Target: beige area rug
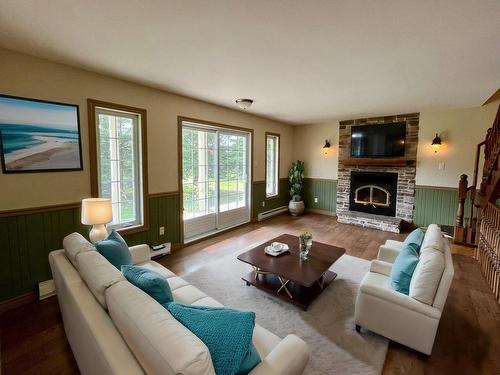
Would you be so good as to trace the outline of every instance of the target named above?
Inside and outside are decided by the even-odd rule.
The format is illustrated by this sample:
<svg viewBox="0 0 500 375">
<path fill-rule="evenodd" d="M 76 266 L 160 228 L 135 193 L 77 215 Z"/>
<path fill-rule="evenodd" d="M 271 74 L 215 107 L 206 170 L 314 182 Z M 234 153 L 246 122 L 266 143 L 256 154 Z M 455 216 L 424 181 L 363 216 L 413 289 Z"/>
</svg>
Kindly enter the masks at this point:
<svg viewBox="0 0 500 375">
<path fill-rule="evenodd" d="M 184 276 L 185 279 L 228 307 L 254 311 L 259 324 L 281 337 L 291 333 L 296 334 L 308 343 L 311 355 L 305 374 L 379 374 L 382 370 L 388 346 L 388 340 L 380 336 L 364 331 L 360 335 L 354 330 L 354 304 L 359 285 L 364 275 L 369 269 L 370 262 L 359 258 L 344 255 L 330 268 L 339 275 L 306 311 L 270 295 L 252 286 L 248 286 L 240 277 L 250 271 L 250 266 L 238 261 L 235 255 L 228 255 L 206 265 Z"/>
</svg>

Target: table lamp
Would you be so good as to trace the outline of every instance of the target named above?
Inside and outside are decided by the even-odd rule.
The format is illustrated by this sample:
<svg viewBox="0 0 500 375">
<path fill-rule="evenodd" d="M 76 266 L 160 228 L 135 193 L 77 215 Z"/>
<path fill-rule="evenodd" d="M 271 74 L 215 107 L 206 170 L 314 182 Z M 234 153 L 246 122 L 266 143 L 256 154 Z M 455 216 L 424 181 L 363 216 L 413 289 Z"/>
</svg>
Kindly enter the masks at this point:
<svg viewBox="0 0 500 375">
<path fill-rule="evenodd" d="M 95 244 L 98 241 L 105 239 L 108 233 L 105 225 L 113 220 L 112 209 L 112 204 L 110 199 L 102 198 L 88 198 L 82 200 L 81 221 L 83 225 L 92 225 L 92 228 L 89 234 L 90 241 Z"/>
</svg>

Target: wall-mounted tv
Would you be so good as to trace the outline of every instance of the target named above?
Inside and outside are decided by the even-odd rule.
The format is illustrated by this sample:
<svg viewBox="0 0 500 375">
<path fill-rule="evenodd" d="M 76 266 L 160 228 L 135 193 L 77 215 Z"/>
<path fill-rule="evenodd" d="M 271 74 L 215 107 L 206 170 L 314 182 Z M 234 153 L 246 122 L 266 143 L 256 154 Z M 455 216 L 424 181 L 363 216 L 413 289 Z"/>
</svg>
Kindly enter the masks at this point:
<svg viewBox="0 0 500 375">
<path fill-rule="evenodd" d="M 405 148 L 406 126 L 404 121 L 399 123 L 394 123 L 367 125 L 352 126 L 351 131 L 351 156 L 359 158 L 368 157 L 401 157 L 405 155 Z"/>
</svg>

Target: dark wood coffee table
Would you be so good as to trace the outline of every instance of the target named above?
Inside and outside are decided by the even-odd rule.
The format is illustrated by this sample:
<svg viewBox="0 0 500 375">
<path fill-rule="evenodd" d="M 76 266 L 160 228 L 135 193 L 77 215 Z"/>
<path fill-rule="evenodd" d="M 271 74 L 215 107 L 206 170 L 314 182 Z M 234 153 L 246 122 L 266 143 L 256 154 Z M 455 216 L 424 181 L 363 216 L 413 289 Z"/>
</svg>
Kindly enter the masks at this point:
<svg viewBox="0 0 500 375">
<path fill-rule="evenodd" d="M 328 269 L 345 253 L 345 249 L 314 241 L 307 260 L 301 260 L 299 256 L 299 237 L 288 234 L 283 234 L 238 256 L 238 260 L 249 264 L 253 267 L 253 271 L 241 278 L 249 285 L 252 285 L 267 292 L 275 295 L 284 300 L 297 305 L 306 310 L 309 306 L 328 285 L 336 278 L 337 274 Z M 288 244 L 290 251 L 276 257 L 268 255 L 264 252 L 264 248 L 273 242 L 279 242 Z"/>
</svg>

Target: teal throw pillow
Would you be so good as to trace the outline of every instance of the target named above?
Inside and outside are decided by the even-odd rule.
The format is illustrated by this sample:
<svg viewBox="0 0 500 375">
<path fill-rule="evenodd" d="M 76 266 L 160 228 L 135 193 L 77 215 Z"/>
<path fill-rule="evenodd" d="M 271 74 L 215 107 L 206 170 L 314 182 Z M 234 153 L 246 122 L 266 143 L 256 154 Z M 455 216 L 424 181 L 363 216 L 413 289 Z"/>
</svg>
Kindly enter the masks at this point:
<svg viewBox="0 0 500 375">
<path fill-rule="evenodd" d="M 406 238 L 403 243 L 403 248 L 412 243 L 417 245 L 416 249 L 418 253 L 420 252 L 420 248 L 424 238 L 424 234 L 422 230 L 420 228 L 416 228 L 418 229 L 413 230 Z"/>
<path fill-rule="evenodd" d="M 175 303 L 170 303 L 165 306 L 171 314 L 202 341 L 208 347 L 214 368 L 217 375 L 234 375 L 246 374 L 261 362 L 259 355 L 252 343 L 252 339 L 255 322 L 255 313 L 215 307 L 186 305 Z"/>
<path fill-rule="evenodd" d="M 104 240 L 100 241 L 95 244 L 97 251 L 102 255 L 113 265 L 120 271 L 122 265 L 133 265 L 133 260 L 130 251 L 127 244 L 123 238 L 113 229 L 110 234 Z"/>
<path fill-rule="evenodd" d="M 409 288 L 412 276 L 419 260 L 417 249 L 417 245 L 415 243 L 411 243 L 401 249 L 400 253 L 395 260 L 391 270 L 390 279 L 390 283 L 393 290 L 408 295 L 409 293 Z"/>
<path fill-rule="evenodd" d="M 125 265 L 121 267 L 122 273 L 129 282 L 142 290 L 162 305 L 173 302 L 173 298 L 170 286 L 165 278 L 158 273 L 143 267 Z"/>
<path fill-rule="evenodd" d="M 259 354 L 252 342 L 250 342 L 250 347 L 240 366 L 236 375 L 245 375 L 249 373 L 256 366 L 261 362 L 261 359 Z"/>
</svg>

